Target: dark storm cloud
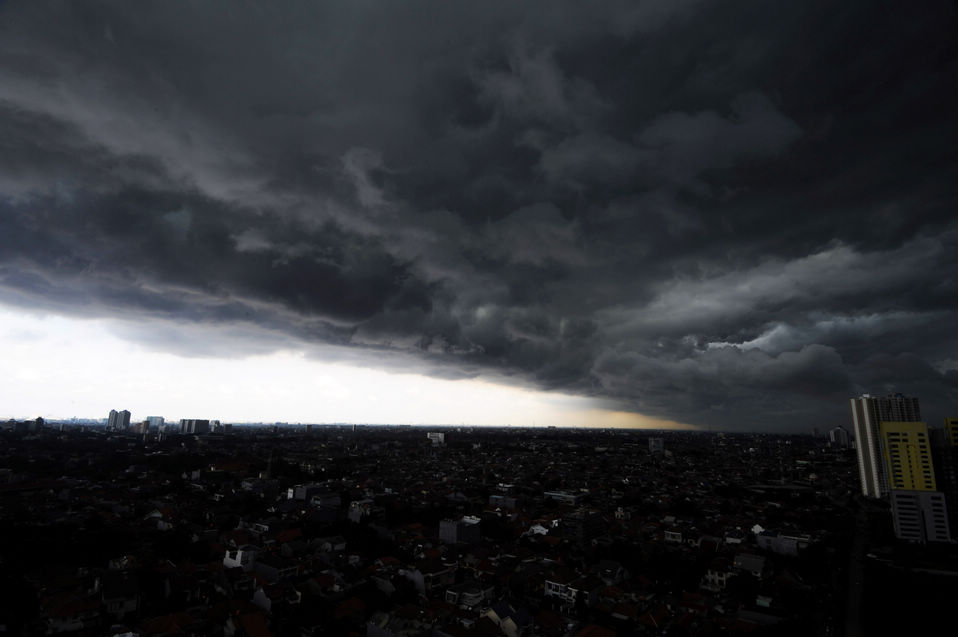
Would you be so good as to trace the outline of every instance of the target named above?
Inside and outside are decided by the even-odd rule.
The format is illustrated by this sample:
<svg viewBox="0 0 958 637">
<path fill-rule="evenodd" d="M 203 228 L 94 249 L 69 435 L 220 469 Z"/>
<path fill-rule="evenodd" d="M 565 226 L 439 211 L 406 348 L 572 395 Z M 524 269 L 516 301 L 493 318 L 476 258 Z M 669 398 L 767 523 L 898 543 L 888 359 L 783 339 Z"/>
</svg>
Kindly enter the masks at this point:
<svg viewBox="0 0 958 637">
<path fill-rule="evenodd" d="M 10 2 L 0 5 L 0 301 L 46 311 L 122 318 L 121 334 L 155 348 L 195 355 L 241 356 L 285 347 L 451 378 L 486 376 L 587 395 L 616 407 L 697 424 L 739 428 L 791 428 L 846 421 L 845 398 L 857 392 L 909 391 L 920 396 L 927 416 L 958 407 L 958 252 L 958 128 L 956 11 L 952 3 L 758 3 L 648 0 L 591 6 L 581 3 L 238 3 Z"/>
</svg>

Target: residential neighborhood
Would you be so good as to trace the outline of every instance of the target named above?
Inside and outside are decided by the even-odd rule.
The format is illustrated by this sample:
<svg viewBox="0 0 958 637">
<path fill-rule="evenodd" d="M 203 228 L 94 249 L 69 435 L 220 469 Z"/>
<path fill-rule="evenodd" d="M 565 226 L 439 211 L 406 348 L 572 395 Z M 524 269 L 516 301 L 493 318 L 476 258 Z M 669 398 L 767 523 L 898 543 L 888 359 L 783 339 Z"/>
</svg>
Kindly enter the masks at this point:
<svg viewBox="0 0 958 637">
<path fill-rule="evenodd" d="M 844 621 L 848 554 L 856 528 L 857 490 L 854 452 L 816 436 L 623 430 L 382 427 L 234 427 L 226 433 L 182 434 L 133 433 L 92 426 L 53 426 L 7 426 L 2 435 L 3 596 L 10 601 L 0 620 L 12 633 L 91 635 L 472 635 L 773 634 L 828 634 Z"/>
</svg>

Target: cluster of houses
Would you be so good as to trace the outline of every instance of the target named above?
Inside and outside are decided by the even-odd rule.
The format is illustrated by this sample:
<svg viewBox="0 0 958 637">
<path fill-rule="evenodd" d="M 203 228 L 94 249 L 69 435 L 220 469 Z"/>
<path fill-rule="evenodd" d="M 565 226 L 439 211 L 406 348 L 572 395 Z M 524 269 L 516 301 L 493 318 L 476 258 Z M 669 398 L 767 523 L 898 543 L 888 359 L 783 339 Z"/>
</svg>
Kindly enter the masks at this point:
<svg viewBox="0 0 958 637">
<path fill-rule="evenodd" d="M 847 503 L 856 486 L 853 457 L 812 437 L 627 431 L 447 429 L 441 439 L 417 427 L 329 428 L 235 431 L 231 435 L 175 436 L 162 440 L 101 430 L 57 430 L 5 433 L 0 488 L 7 539 L 0 551 L 3 567 L 22 581 L 20 607 L 0 612 L 0 622 L 29 634 L 148 635 L 506 635 L 709 634 L 820 626 L 841 620 L 841 563 L 855 523 Z"/>
</svg>

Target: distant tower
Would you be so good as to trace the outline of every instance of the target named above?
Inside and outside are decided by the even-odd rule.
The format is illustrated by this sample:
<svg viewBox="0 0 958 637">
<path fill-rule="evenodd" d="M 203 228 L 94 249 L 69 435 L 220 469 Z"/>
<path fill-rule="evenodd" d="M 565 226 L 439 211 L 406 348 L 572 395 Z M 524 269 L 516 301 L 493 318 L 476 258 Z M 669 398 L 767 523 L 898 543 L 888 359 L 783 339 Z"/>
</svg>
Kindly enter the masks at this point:
<svg viewBox="0 0 958 637">
<path fill-rule="evenodd" d="M 203 419 L 180 419 L 180 434 L 207 434 L 210 430 L 210 421 Z"/>
<path fill-rule="evenodd" d="M 270 479 L 273 477 L 273 469 L 275 452 L 271 449 L 268 461 L 265 478 Z"/>
<path fill-rule="evenodd" d="M 114 431 L 126 431 L 129 427 L 131 414 L 129 411 L 125 410 L 118 412 L 115 410 L 111 410 L 108 419 L 108 429 Z"/>
<path fill-rule="evenodd" d="M 868 394 L 850 400 L 854 433 L 856 439 L 857 453 L 862 492 L 866 497 L 879 498 L 887 496 L 889 492 L 889 487 L 880 429 L 881 422 L 920 422 L 920 412 L 918 399 L 897 394 L 884 397 L 875 397 Z"/>
<path fill-rule="evenodd" d="M 832 447 L 843 449 L 850 448 L 851 440 L 849 432 L 844 428 L 839 426 L 834 428 L 829 431 L 828 436 Z"/>
<path fill-rule="evenodd" d="M 651 454 L 655 455 L 664 453 L 664 438 L 658 437 L 654 437 L 649 439 L 649 450 Z"/>
</svg>

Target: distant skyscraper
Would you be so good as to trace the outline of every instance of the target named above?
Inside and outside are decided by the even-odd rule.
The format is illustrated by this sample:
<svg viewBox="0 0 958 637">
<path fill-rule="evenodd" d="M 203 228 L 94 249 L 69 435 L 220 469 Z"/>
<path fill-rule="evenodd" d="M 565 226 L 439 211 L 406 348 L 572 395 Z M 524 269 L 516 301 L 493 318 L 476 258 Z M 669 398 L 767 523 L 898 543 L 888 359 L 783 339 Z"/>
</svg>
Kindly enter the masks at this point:
<svg viewBox="0 0 958 637">
<path fill-rule="evenodd" d="M 844 449 L 850 447 L 851 441 L 849 432 L 844 428 L 839 426 L 832 429 L 828 432 L 828 437 L 832 447 Z"/>
<path fill-rule="evenodd" d="M 210 432 L 210 421 L 205 419 L 180 419 L 180 434 L 206 434 Z"/>
<path fill-rule="evenodd" d="M 877 397 L 865 394 L 850 400 L 861 484 L 862 492 L 866 497 L 879 498 L 889 495 L 889 487 L 880 428 L 880 422 L 915 422 L 920 421 L 919 399 L 898 394 L 882 397 Z"/>
<path fill-rule="evenodd" d="M 118 412 L 115 410 L 111 410 L 108 419 L 108 429 L 115 431 L 126 431 L 129 427 L 131 414 L 129 411 L 125 410 Z"/>
<path fill-rule="evenodd" d="M 165 423 L 164 417 L 160 416 L 149 416 L 146 420 L 149 424 L 149 428 L 156 430 Z"/>
<path fill-rule="evenodd" d="M 648 442 L 649 446 L 649 450 L 651 454 L 660 454 L 664 453 L 664 438 L 658 437 L 651 437 Z"/>
</svg>

